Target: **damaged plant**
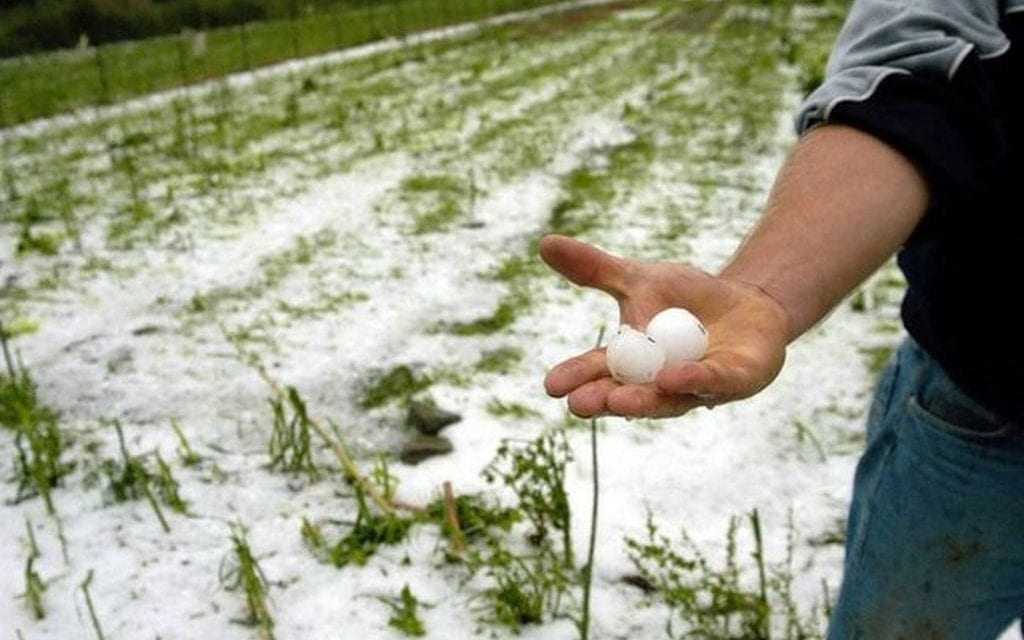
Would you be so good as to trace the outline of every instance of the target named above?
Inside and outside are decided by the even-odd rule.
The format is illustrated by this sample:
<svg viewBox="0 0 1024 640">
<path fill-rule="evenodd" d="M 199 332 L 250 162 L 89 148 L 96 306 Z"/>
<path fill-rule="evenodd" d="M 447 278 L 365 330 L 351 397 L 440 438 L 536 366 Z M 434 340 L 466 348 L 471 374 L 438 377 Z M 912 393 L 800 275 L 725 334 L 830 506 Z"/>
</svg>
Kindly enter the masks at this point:
<svg viewBox="0 0 1024 640">
<path fill-rule="evenodd" d="M 478 542 L 466 551 L 466 564 L 471 576 L 481 574 L 487 578 L 488 584 L 480 594 L 484 601 L 481 612 L 482 620 L 518 630 L 525 625 L 542 623 L 545 619 L 566 616 L 566 608 L 572 601 L 573 588 L 578 585 L 571 535 L 571 510 L 564 484 L 566 466 L 572 459 L 572 453 L 563 431 L 555 429 L 544 432 L 534 440 L 523 443 L 505 442 L 499 447 L 496 457 L 483 471 L 484 479 L 492 483 L 499 480 L 516 494 L 517 503 L 512 512 L 532 525 L 523 544 L 517 544 L 506 535 L 497 535 L 489 525 L 479 528 L 482 533 Z M 510 516 L 498 521 L 506 531 L 514 521 Z"/>
<path fill-rule="evenodd" d="M 525 444 L 517 444 L 507 441 L 499 445 L 495 459 L 484 469 L 483 478 L 490 483 L 500 480 L 516 494 L 519 508 L 534 527 L 528 538 L 531 544 L 538 546 L 547 541 L 552 529 L 560 534 L 560 556 L 565 567 L 571 568 L 575 562 L 571 533 L 571 508 L 564 484 L 566 465 L 573 460 L 572 452 L 563 430 L 554 429 L 547 431 L 536 439 Z"/>
<path fill-rule="evenodd" d="M 246 617 L 242 622 L 248 625 L 258 627 L 262 640 L 273 640 L 274 621 L 269 609 L 268 601 L 269 582 L 252 551 L 248 541 L 245 527 L 240 523 L 231 524 L 232 559 L 233 565 L 229 568 L 223 562 L 219 574 L 221 585 L 228 591 L 243 590 L 246 601 Z"/>
<path fill-rule="evenodd" d="M 105 460 L 100 467 L 101 473 L 107 477 L 108 483 L 107 490 L 112 501 L 118 503 L 146 498 L 165 532 L 170 533 L 170 527 L 157 499 L 158 494 L 162 502 L 176 512 L 183 514 L 187 513 L 187 503 L 180 497 L 178 484 L 173 476 L 169 465 L 157 454 L 157 473 L 151 472 L 142 456 L 133 456 L 128 452 L 122 427 L 118 421 L 114 421 L 113 425 L 116 430 L 121 458 L 120 462 L 110 459 Z"/>
<path fill-rule="evenodd" d="M 305 542 L 312 552 L 323 561 L 328 562 L 339 568 L 352 564 L 363 566 L 376 552 L 381 545 L 395 545 L 404 540 L 416 519 L 386 513 L 378 514 L 372 512 L 361 484 L 353 484 L 357 505 L 357 515 L 348 532 L 335 543 L 330 543 L 320 527 L 304 519 L 301 532 Z"/>
<path fill-rule="evenodd" d="M 412 592 L 408 584 L 405 584 L 399 596 L 394 598 L 379 597 L 379 600 L 392 610 L 392 616 L 387 623 L 405 636 L 414 637 L 421 637 L 427 635 L 422 621 L 418 615 L 418 609 L 422 604 Z"/>
<path fill-rule="evenodd" d="M 814 615 L 804 619 L 797 610 L 791 593 L 793 536 L 791 532 L 786 562 L 769 569 L 765 560 L 760 517 L 756 509 L 748 515 L 753 547 L 750 554 L 753 566 L 741 566 L 737 558 L 739 519 L 731 518 L 727 534 L 724 566 L 715 569 L 684 530 L 678 545 L 660 532 L 651 515 L 647 515 L 647 540 L 625 539 L 629 557 L 638 571 L 630 582 L 640 585 L 668 606 L 670 614 L 665 626 L 668 638 L 718 640 L 771 640 L 774 629 L 782 629 L 785 640 L 808 640 L 824 637 Z"/>
<path fill-rule="evenodd" d="M 4 327 L 0 323 L 0 342 L 7 375 L 0 374 L 0 425 L 15 431 L 15 478 L 18 484 L 15 501 L 19 502 L 37 495 L 41 496 L 50 514 L 56 514 L 50 490 L 59 486 L 62 477 L 70 472 L 73 465 L 62 463 L 61 459 L 66 443 L 58 423 L 57 415 L 39 402 L 35 383 L 26 368 L 12 357 Z"/>
<path fill-rule="evenodd" d="M 268 448 L 270 459 L 269 469 L 292 473 L 304 474 L 312 481 L 319 479 L 320 473 L 313 459 L 310 419 L 305 404 L 294 387 L 289 386 L 285 388 L 285 393 L 271 398 L 270 403 L 272 409 L 274 422 Z"/>
</svg>

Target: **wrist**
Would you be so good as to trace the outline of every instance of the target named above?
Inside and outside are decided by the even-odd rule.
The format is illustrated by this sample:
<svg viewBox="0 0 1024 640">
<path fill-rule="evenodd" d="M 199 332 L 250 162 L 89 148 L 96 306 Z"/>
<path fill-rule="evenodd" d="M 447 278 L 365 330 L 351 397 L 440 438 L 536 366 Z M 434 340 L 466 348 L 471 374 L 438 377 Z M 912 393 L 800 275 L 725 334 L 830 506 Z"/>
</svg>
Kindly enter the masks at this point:
<svg viewBox="0 0 1024 640">
<path fill-rule="evenodd" d="M 730 273 L 727 267 L 718 277 L 738 290 L 752 304 L 757 305 L 762 312 L 757 316 L 770 319 L 770 323 L 775 326 L 783 343 L 787 345 L 798 337 L 801 333 L 795 320 L 794 315 L 787 307 L 779 296 L 771 291 L 770 287 L 760 283 L 756 279 L 737 273 Z"/>
</svg>

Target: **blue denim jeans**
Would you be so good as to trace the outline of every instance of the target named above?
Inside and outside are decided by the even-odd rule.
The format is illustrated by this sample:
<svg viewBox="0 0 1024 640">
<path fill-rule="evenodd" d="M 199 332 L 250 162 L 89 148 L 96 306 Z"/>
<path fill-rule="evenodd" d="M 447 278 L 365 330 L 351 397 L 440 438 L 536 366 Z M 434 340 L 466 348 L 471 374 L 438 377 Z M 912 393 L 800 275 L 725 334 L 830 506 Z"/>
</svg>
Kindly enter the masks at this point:
<svg viewBox="0 0 1024 640">
<path fill-rule="evenodd" d="M 1024 440 L 1013 425 L 1006 424 L 963 394 L 938 365 L 914 342 L 908 339 L 898 350 L 879 383 L 868 420 L 867 448 L 858 464 L 848 522 L 843 582 L 829 626 L 828 640 L 992 640 L 1024 612 Z"/>
</svg>

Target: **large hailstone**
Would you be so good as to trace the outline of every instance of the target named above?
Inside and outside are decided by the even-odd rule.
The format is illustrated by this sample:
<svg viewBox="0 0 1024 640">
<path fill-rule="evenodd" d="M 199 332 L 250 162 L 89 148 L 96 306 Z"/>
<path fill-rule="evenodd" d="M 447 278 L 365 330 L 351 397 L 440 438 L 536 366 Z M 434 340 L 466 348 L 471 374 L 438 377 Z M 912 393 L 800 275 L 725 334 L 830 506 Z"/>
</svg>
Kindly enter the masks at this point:
<svg viewBox="0 0 1024 640">
<path fill-rule="evenodd" d="M 643 384 L 653 382 L 661 368 L 683 362 L 700 360 L 706 352 L 708 344 L 707 330 L 693 314 L 682 308 L 668 308 L 657 314 L 649 323 L 644 333 L 623 324 L 609 343 L 606 354 L 606 359 L 609 370 L 616 381 L 626 384 Z"/>
<path fill-rule="evenodd" d="M 606 353 L 606 361 L 613 378 L 620 383 L 629 384 L 641 384 L 653 382 L 658 372 L 665 362 L 665 352 L 654 340 L 645 334 L 626 325 L 622 325 L 615 336 L 609 342 Z"/>
<path fill-rule="evenodd" d="M 671 366 L 686 361 L 700 360 L 707 351 L 708 343 L 708 333 L 700 321 L 690 312 L 681 308 L 668 308 L 655 315 L 647 325 L 646 334 L 662 347 L 665 353 L 665 366 Z"/>
</svg>

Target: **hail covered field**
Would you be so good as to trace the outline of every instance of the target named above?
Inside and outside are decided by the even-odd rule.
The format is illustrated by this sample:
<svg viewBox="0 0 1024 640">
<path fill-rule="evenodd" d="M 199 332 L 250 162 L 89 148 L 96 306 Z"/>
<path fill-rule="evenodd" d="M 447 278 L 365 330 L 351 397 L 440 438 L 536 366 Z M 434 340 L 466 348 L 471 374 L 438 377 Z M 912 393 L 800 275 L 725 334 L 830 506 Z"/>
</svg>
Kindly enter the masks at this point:
<svg viewBox="0 0 1024 640">
<path fill-rule="evenodd" d="M 802 93 L 813 83 L 842 14 L 828 5 L 654 1 L 580 4 L 368 46 L 0 132 L 4 152 L 0 249 L 0 312 L 10 347 L 63 437 L 50 514 L 24 465 L 42 454 L 13 428 L 0 431 L 0 475 L 6 480 L 0 537 L 0 616 L 6 632 L 26 638 L 350 638 L 437 637 L 575 638 L 587 616 L 592 638 L 686 637 L 694 628 L 723 637 L 817 637 L 840 574 L 845 511 L 872 383 L 900 334 L 896 308 L 902 283 L 889 266 L 792 348 L 779 381 L 756 399 L 667 421 L 603 419 L 598 424 L 601 493 L 590 607 L 584 616 L 581 568 L 586 567 L 592 487 L 589 426 L 542 392 L 545 369 L 588 346 L 618 319 L 611 299 L 564 283 L 539 264 L 535 244 L 545 232 L 564 233 L 640 259 L 684 261 L 710 271 L 722 265 L 755 218 L 792 138 L 791 117 Z M 435 406 L 462 417 L 435 436 L 415 418 Z M 341 469 L 337 448 L 350 451 L 357 469 Z M 460 536 L 445 509 L 460 516 Z M 443 500 L 445 481 L 458 500 Z"/>
</svg>

